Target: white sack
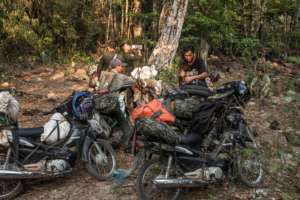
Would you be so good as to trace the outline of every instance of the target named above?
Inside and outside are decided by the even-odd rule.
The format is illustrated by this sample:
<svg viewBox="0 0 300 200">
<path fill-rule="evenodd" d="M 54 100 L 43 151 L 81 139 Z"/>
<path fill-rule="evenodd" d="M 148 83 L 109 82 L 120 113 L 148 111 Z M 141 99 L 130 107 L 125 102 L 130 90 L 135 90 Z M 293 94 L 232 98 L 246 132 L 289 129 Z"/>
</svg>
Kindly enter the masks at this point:
<svg viewBox="0 0 300 200">
<path fill-rule="evenodd" d="M 62 140 L 66 138 L 70 132 L 71 126 L 69 123 L 62 114 L 56 112 L 44 126 L 44 132 L 41 136 L 41 141 L 46 143 L 48 144 L 52 144 L 60 140 Z M 58 125 L 59 127 L 60 134 L 58 136 Z"/>
<path fill-rule="evenodd" d="M 18 117 L 19 111 L 19 104 L 17 100 L 8 92 L 0 92 L 0 112 L 5 113 L 11 119 L 15 121 L 16 122 Z"/>
<path fill-rule="evenodd" d="M 150 66 L 144 66 L 141 68 L 135 68 L 131 73 L 131 75 L 134 79 L 139 80 L 153 79 L 157 76 L 158 72 L 155 68 L 155 67 L 153 64 L 152 66 L 148 67 Z"/>
<path fill-rule="evenodd" d="M 8 147 L 9 145 L 9 138 L 12 138 L 12 132 L 9 130 L 0 130 L 0 145 L 3 146 Z"/>
</svg>

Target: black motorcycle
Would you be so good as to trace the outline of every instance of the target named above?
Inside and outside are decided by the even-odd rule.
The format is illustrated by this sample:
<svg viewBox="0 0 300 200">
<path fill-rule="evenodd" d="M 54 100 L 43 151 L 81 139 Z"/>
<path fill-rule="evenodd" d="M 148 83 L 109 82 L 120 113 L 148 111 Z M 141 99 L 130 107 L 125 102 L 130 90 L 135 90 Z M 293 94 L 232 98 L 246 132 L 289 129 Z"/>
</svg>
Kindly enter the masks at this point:
<svg viewBox="0 0 300 200">
<path fill-rule="evenodd" d="M 146 151 L 152 158 L 143 165 L 138 174 L 136 186 L 139 199 L 178 199 L 183 189 L 202 187 L 224 181 L 226 177 L 234 180 L 238 180 L 250 187 L 256 187 L 260 185 L 263 179 L 263 170 L 262 159 L 253 135 L 253 131 L 249 127 L 243 115 L 242 109 L 250 98 L 250 94 L 248 89 L 243 81 L 237 81 L 225 84 L 220 88 L 216 90 L 216 95 L 210 97 L 199 106 L 198 112 L 194 114 L 189 131 L 187 135 L 179 135 L 176 144 L 170 144 L 162 138 L 159 137 L 147 136 L 145 144 Z"/>
<path fill-rule="evenodd" d="M 115 168 L 116 164 L 114 151 L 109 143 L 103 139 L 103 134 L 102 129 L 98 127 L 94 120 L 89 119 L 91 115 L 89 106 L 92 106 L 92 97 L 89 93 L 81 92 L 75 92 L 64 102 L 54 109 L 56 113 L 63 115 L 70 127 L 70 129 L 66 137 L 50 144 L 41 141 L 41 135 L 45 132 L 44 127 L 36 128 L 20 128 L 16 126 L 2 128 L 0 131 L 5 130 L 7 134 L 7 145 L 0 145 L 0 199 L 12 199 L 18 195 L 23 189 L 23 185 L 26 181 L 50 179 L 58 177 L 62 177 L 70 174 L 75 166 L 76 160 L 80 159 L 85 162 L 86 169 L 90 174 L 98 179 L 103 180 L 110 178 Z M 56 129 L 58 139 L 63 132 L 58 128 L 61 122 L 57 122 L 57 126 L 52 130 Z"/>
</svg>

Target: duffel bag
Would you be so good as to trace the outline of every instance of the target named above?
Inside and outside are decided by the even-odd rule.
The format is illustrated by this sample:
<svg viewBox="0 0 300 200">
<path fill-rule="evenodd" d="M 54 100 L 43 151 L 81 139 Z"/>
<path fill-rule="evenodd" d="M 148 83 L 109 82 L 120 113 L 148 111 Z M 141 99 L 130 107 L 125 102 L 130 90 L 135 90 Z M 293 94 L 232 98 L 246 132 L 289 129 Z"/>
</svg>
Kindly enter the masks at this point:
<svg viewBox="0 0 300 200">
<path fill-rule="evenodd" d="M 153 100 L 147 104 L 141 106 L 134 109 L 131 115 L 132 120 L 134 121 L 140 118 L 146 117 L 150 118 L 154 117 L 157 121 L 169 123 L 174 123 L 175 121 L 175 117 L 164 107 L 163 103 L 156 99 Z"/>
<path fill-rule="evenodd" d="M 159 122 L 153 119 L 149 118 L 141 118 L 137 120 L 135 125 L 137 132 L 141 134 L 151 140 L 163 142 L 165 142 L 169 144 L 177 144 L 179 140 L 179 136 L 171 126 L 164 122 Z"/>
<path fill-rule="evenodd" d="M 94 99 L 95 107 L 98 112 L 106 114 L 110 114 L 118 111 L 118 109 L 120 109 L 119 101 L 118 96 L 114 93 L 111 93 L 107 94 L 95 97 Z"/>
</svg>

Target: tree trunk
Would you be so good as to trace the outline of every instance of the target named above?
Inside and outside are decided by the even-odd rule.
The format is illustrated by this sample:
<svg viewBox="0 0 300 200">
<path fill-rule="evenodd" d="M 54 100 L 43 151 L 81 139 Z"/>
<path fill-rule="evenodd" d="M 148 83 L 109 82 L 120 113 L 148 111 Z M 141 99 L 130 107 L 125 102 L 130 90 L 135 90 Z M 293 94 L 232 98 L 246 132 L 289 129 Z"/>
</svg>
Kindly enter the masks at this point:
<svg viewBox="0 0 300 200">
<path fill-rule="evenodd" d="M 156 38 L 158 23 L 157 25 L 157 21 L 155 17 L 153 17 L 152 22 L 152 30 L 153 36 L 151 37 Z M 152 7 L 152 11 L 154 14 L 157 10 L 158 5 L 157 7 L 157 1 L 155 0 L 153 0 Z"/>
<path fill-rule="evenodd" d="M 116 10 L 114 8 L 112 13 L 113 18 L 112 16 L 113 20 L 112 19 L 113 23 L 112 30 L 113 36 L 113 37 L 117 37 L 118 29 L 117 14 Z"/>
<path fill-rule="evenodd" d="M 267 1 L 263 0 L 253 0 L 252 5 L 252 11 L 251 30 L 251 35 L 252 37 L 256 37 L 258 32 L 260 29 L 263 23 L 263 19 L 266 11 L 266 7 Z"/>
<path fill-rule="evenodd" d="M 200 50 L 200 59 L 201 57 L 207 66 L 207 60 L 208 54 L 210 47 L 210 46 L 207 40 L 205 39 L 201 39 Z"/>
<path fill-rule="evenodd" d="M 107 23 L 106 36 L 106 41 L 110 40 L 109 39 L 110 31 L 112 25 L 113 27 L 112 20 L 112 0 L 110 0 L 109 3 L 109 11 Z"/>
<path fill-rule="evenodd" d="M 171 10 L 167 18 L 167 22 L 165 26 L 163 27 L 161 35 L 158 42 L 151 55 L 149 59 L 148 63 L 156 66 L 158 70 L 160 70 L 165 66 L 171 65 L 175 57 L 179 42 L 186 12 L 187 10 L 188 0 L 174 0 Z"/>
<path fill-rule="evenodd" d="M 124 8 L 123 3 L 122 1 L 121 10 L 121 20 L 120 35 L 122 37 L 124 33 L 125 16 L 124 11 L 125 13 L 125 6 Z"/>
<path fill-rule="evenodd" d="M 128 36 L 126 35 L 128 35 L 129 23 L 129 17 L 128 13 L 129 9 L 129 0 L 126 0 L 125 3 L 125 22 L 124 31 L 124 35 Z"/>
<path fill-rule="evenodd" d="M 142 37 L 142 24 L 139 16 L 134 16 L 133 23 L 133 38 L 138 39 Z M 133 10 L 132 8 L 134 15 L 139 15 L 141 12 L 141 1 L 139 0 L 134 0 L 133 3 Z"/>
<path fill-rule="evenodd" d="M 298 29 L 298 24 L 300 16 L 300 0 L 298 0 L 297 5 L 295 16 L 294 29 L 295 31 L 297 27 Z"/>
<path fill-rule="evenodd" d="M 168 16 L 171 10 L 171 7 L 172 5 L 170 0 L 164 0 L 162 9 L 160 14 L 158 28 L 159 33 L 160 35 L 163 28 L 166 24 L 167 20 L 167 16 Z"/>
</svg>

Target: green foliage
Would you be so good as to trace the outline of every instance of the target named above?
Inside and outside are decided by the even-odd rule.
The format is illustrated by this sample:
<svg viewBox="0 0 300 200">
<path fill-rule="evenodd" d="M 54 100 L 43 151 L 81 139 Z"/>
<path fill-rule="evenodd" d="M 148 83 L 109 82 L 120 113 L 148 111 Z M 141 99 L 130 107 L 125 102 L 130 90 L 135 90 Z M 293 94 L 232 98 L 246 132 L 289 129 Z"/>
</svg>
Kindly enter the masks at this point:
<svg viewBox="0 0 300 200">
<path fill-rule="evenodd" d="M 49 1 L 33 1 L 28 5 L 22 1 L 10 2 L 10 4 L 0 3 L 0 35 L 1 39 L 0 44 L 0 49 L 4 57 L 11 60 L 28 55 L 34 56 L 38 60 L 43 60 L 40 55 L 46 55 L 54 59 L 60 60 L 66 57 L 72 57 L 75 52 L 86 52 L 95 51 L 98 37 L 102 31 L 103 26 L 96 23 L 93 13 L 93 4 L 88 1 L 84 2 L 77 0 L 63 1 L 51 0 Z"/>
<path fill-rule="evenodd" d="M 86 55 L 97 50 L 97 42 L 104 43 L 108 39 L 122 41 L 129 38 L 132 42 L 143 43 L 146 48 L 145 55 L 149 56 L 159 37 L 159 20 L 161 16 L 161 11 L 165 1 L 151 0 L 141 0 L 141 13 L 135 13 L 131 10 L 133 1 L 129 0 L 128 24 L 123 26 L 123 34 L 121 30 L 121 24 L 124 24 L 125 0 L 111 0 L 113 17 L 112 22 L 115 27 L 107 32 L 110 4 L 109 0 L 93 1 L 70 0 L 66 1 L 54 0 L 41 0 L 21 1 L 6 0 L 0 2 L 0 59 L 14 60 L 31 56 L 33 61 L 44 61 L 58 60 L 62 62 L 70 60 L 76 54 Z M 261 49 L 266 47 L 274 52 L 279 56 L 287 51 L 291 54 L 300 54 L 300 28 L 294 28 L 296 7 L 296 0 L 245 1 L 233 0 L 190 0 L 183 29 L 180 45 L 193 44 L 196 48 L 200 48 L 201 40 L 206 39 L 210 45 L 212 51 L 219 51 L 227 55 L 241 57 L 248 60 L 258 57 Z M 142 38 L 132 38 L 132 32 L 133 24 L 137 21 L 142 22 L 143 33 Z"/>
<path fill-rule="evenodd" d="M 287 61 L 294 63 L 300 66 L 300 57 L 292 56 L 291 56 L 287 58 Z"/>
<path fill-rule="evenodd" d="M 236 55 L 239 55 L 247 59 L 252 59 L 250 58 L 256 57 L 258 56 L 257 52 L 258 52 L 259 43 L 258 39 L 252 38 L 243 38 L 238 42 L 237 42 L 235 47 L 236 53 Z"/>
<path fill-rule="evenodd" d="M 300 50 L 300 30 L 293 30 L 294 17 L 296 10 L 296 0 L 274 0 L 268 1 L 264 4 L 262 0 L 256 5 L 248 1 L 240 1 L 236 0 L 224 1 L 190 0 L 189 6 L 183 31 L 181 44 L 193 43 L 199 48 L 201 38 L 208 40 L 212 51 L 220 51 L 228 55 L 232 55 L 241 57 L 247 60 L 260 57 L 260 50 L 265 47 L 277 52 L 279 56 L 288 49 L 296 50 L 296 54 Z M 262 13 L 261 17 L 258 13 Z"/>
<path fill-rule="evenodd" d="M 169 67 L 165 67 L 160 73 L 158 79 L 163 81 L 171 85 L 177 85 L 178 81 L 178 77 L 177 76 L 178 72 L 178 68 L 176 67 L 179 66 L 175 64 Z"/>
<path fill-rule="evenodd" d="M 248 70 L 247 72 L 245 81 L 248 86 L 250 86 L 251 83 L 256 76 L 256 72 L 255 74 L 254 70 Z"/>
</svg>

